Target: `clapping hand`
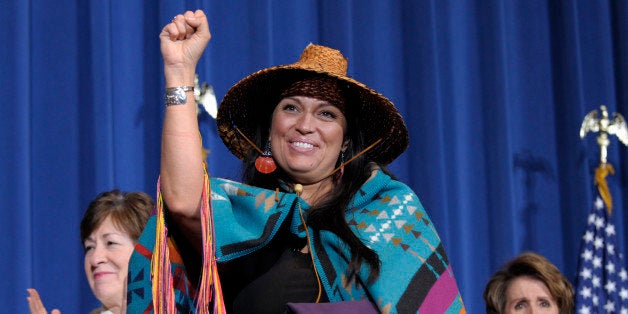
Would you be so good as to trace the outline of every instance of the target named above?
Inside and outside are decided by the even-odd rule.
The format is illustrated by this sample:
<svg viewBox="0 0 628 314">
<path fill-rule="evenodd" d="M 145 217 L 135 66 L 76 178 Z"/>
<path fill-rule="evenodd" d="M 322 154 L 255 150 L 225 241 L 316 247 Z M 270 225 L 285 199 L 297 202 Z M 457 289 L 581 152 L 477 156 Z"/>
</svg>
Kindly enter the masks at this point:
<svg viewBox="0 0 628 314">
<path fill-rule="evenodd" d="M 32 314 L 49 314 L 44 306 L 42 301 L 38 293 L 35 289 L 27 289 L 29 295 L 27 298 L 29 306 L 30 312 Z M 53 309 L 55 310 L 52 310 L 51 314 L 61 314 L 61 312 L 57 309 Z"/>
</svg>

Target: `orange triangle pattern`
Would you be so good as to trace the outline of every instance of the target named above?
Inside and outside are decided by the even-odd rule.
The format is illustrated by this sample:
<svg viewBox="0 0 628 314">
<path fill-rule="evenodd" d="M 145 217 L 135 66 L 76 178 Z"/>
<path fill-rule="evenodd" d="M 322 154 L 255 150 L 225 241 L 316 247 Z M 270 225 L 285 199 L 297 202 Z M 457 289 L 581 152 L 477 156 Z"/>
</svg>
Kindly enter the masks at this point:
<svg viewBox="0 0 628 314">
<path fill-rule="evenodd" d="M 391 200 L 390 196 L 385 196 L 379 200 L 381 201 L 379 202 L 384 203 L 389 202 Z"/>
<path fill-rule="evenodd" d="M 404 225 L 403 229 L 404 229 L 406 233 L 410 233 L 412 230 L 414 226 L 415 225 L 411 225 L 408 224 Z"/>
</svg>

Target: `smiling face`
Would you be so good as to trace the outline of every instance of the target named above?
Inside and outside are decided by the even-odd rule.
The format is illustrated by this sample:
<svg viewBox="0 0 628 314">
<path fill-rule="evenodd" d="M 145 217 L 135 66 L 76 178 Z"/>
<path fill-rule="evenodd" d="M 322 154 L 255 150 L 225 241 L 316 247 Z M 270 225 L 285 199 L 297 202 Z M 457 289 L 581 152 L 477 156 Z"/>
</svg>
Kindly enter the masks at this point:
<svg viewBox="0 0 628 314">
<path fill-rule="evenodd" d="M 505 314 L 516 313 L 552 313 L 559 314 L 559 309 L 557 303 L 550 293 L 546 285 L 541 281 L 529 276 L 521 276 L 514 279 L 508 286 L 506 293 L 506 303 L 504 312 Z"/>
<path fill-rule="evenodd" d="M 124 309 L 126 305 L 126 284 L 129 260 L 134 248 L 135 243 L 127 233 L 121 230 L 114 225 L 110 217 L 108 217 L 84 241 L 85 255 L 84 262 L 85 272 L 92 291 L 96 297 L 106 308 L 111 310 L 117 308 Z"/>
<path fill-rule="evenodd" d="M 335 167 L 341 151 L 347 147 L 344 139 L 347 123 L 344 115 L 339 108 L 325 101 L 303 96 L 290 96 L 282 99 L 275 108 L 272 117 L 270 136 L 272 153 L 277 164 L 297 182 L 304 184 L 316 182 L 330 173 Z"/>
</svg>

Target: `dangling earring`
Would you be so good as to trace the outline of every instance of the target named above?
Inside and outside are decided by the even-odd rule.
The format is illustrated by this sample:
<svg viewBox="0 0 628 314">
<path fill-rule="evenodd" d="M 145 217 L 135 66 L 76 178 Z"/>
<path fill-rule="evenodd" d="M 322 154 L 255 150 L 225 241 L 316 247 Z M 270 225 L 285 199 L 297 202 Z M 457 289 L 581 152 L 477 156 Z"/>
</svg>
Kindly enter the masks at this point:
<svg viewBox="0 0 628 314">
<path fill-rule="evenodd" d="M 340 177 L 342 177 L 344 173 L 344 164 L 345 160 L 344 155 L 344 151 L 341 151 L 340 162 L 341 163 L 340 167 L 341 167 L 339 171 L 340 173 Z"/>
<path fill-rule="evenodd" d="M 344 151 L 341 151 L 340 158 L 340 165 L 335 175 L 334 176 L 334 181 L 336 185 L 339 184 L 340 180 L 342 177 L 344 173 Z"/>
<path fill-rule="evenodd" d="M 265 174 L 269 174 L 276 170 L 277 167 L 273 158 L 272 153 L 270 149 L 270 140 L 268 140 L 264 152 L 259 156 L 258 156 L 255 162 L 255 167 L 258 172 Z"/>
</svg>

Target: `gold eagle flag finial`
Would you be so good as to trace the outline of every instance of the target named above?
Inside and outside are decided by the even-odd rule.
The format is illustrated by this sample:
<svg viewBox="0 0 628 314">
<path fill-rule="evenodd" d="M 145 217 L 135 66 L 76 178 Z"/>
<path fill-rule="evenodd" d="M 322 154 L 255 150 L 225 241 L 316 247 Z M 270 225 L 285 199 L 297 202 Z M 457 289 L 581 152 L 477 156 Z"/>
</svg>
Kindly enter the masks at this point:
<svg viewBox="0 0 628 314">
<path fill-rule="evenodd" d="M 609 135 L 616 135 L 621 142 L 625 145 L 628 145 L 628 129 L 624 117 L 618 113 L 613 113 L 613 120 L 609 119 L 609 115 L 606 108 L 603 104 L 601 107 L 601 116 L 599 119 L 597 110 L 593 110 L 586 115 L 582 123 L 580 131 L 580 138 L 583 139 L 588 132 L 598 133 L 597 139 L 597 143 L 600 147 L 600 164 L 607 164 L 607 150 L 610 143 Z"/>
<path fill-rule="evenodd" d="M 580 131 L 580 138 L 583 139 L 588 132 L 598 133 L 596 140 L 600 150 L 600 163 L 595 173 L 595 182 L 608 210 L 610 214 L 612 207 L 612 200 L 606 179 L 607 174 L 614 174 L 614 168 L 607 161 L 607 153 L 610 142 L 609 135 L 615 135 L 623 144 L 628 146 L 628 129 L 624 117 L 618 113 L 613 113 L 611 120 L 610 118 L 607 109 L 604 105 L 600 105 L 601 117 L 598 118 L 598 114 L 597 110 L 590 111 L 584 118 Z"/>
</svg>

